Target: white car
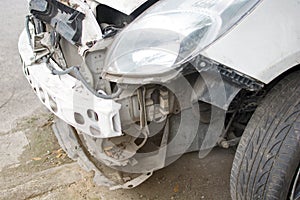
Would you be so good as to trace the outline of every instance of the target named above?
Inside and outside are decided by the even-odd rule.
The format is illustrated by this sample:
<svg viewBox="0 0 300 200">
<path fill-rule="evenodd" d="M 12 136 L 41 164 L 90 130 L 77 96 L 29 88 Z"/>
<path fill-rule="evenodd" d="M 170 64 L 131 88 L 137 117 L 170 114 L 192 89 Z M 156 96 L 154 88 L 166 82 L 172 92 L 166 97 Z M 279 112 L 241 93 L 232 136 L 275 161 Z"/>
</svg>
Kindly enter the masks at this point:
<svg viewBox="0 0 300 200">
<path fill-rule="evenodd" d="M 300 161 L 300 0 L 105 0 L 29 0 L 29 14 L 26 18 L 26 26 L 19 40 L 19 50 L 23 63 L 23 69 L 26 77 L 42 103 L 57 116 L 53 129 L 63 149 L 85 169 L 95 171 L 95 182 L 100 185 L 106 185 L 112 190 L 121 188 L 126 189 L 135 187 L 150 177 L 154 171 L 162 168 L 172 163 L 184 153 L 198 151 L 200 157 L 206 156 L 212 148 L 218 145 L 224 148 L 238 145 L 231 173 L 231 199 L 300 199 Z"/>
</svg>

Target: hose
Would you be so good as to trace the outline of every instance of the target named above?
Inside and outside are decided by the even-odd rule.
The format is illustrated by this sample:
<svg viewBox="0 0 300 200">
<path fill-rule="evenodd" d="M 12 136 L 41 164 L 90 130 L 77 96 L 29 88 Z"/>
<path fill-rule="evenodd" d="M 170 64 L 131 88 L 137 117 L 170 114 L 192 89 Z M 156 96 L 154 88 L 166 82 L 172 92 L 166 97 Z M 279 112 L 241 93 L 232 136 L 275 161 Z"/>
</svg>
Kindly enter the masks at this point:
<svg viewBox="0 0 300 200">
<path fill-rule="evenodd" d="M 104 99 L 112 99 L 117 97 L 121 94 L 122 90 L 119 86 L 117 90 L 115 93 L 114 93 L 110 95 L 101 94 L 96 91 L 89 85 L 80 72 L 79 67 L 75 66 L 73 66 L 64 70 L 61 71 L 56 69 L 50 65 L 49 64 L 54 52 L 51 52 L 49 56 L 47 57 L 46 62 L 47 66 L 53 75 L 64 75 L 69 74 L 72 72 L 74 72 L 75 77 L 80 80 L 87 89 L 93 94 L 97 97 Z M 25 19 L 25 27 L 30 45 L 32 46 L 31 37 L 29 26 L 30 18 L 32 16 L 28 15 L 27 15 Z M 59 35 L 56 35 L 55 40 L 55 45 L 57 45 L 57 40 L 58 42 L 60 38 Z"/>
<path fill-rule="evenodd" d="M 114 93 L 110 95 L 101 94 L 95 91 L 87 82 L 84 78 L 79 69 L 79 67 L 75 66 L 70 67 L 65 70 L 59 71 L 61 70 L 57 70 L 49 65 L 47 65 L 50 70 L 51 71 L 53 75 L 57 75 L 59 76 L 69 74 L 72 72 L 74 72 L 75 77 L 82 82 L 85 87 L 93 94 L 98 97 L 104 99 L 112 99 L 117 97 L 121 94 L 122 90 L 119 86 L 117 90 L 115 93 Z"/>
</svg>

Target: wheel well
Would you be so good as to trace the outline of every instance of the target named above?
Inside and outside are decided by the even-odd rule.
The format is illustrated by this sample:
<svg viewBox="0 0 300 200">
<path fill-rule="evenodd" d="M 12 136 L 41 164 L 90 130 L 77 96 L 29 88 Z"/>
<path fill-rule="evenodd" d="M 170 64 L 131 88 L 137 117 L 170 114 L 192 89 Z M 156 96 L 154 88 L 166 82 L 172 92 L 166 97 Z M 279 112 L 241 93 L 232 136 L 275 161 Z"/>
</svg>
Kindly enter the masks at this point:
<svg viewBox="0 0 300 200">
<path fill-rule="evenodd" d="M 257 108 L 258 107 L 269 92 L 275 85 L 287 76 L 298 71 L 300 71 L 300 64 L 299 64 L 286 71 L 264 86 L 261 90 L 257 91 L 249 91 L 245 89 L 242 89 L 235 97 L 228 108 L 225 122 L 225 126 L 229 125 L 231 129 L 239 129 L 237 132 L 237 136 L 242 136 L 243 132 L 251 118 L 253 114 Z M 229 124 L 228 123 L 233 116 L 234 118 L 233 122 L 234 121 L 233 125 Z M 231 114 L 234 113 L 238 110 L 237 114 L 235 115 Z"/>
<path fill-rule="evenodd" d="M 288 76 L 288 75 L 300 70 L 300 64 L 298 64 L 284 72 L 271 81 L 270 83 L 266 84 L 265 88 L 266 87 L 270 87 L 271 88 L 273 86 L 285 77 Z"/>
</svg>

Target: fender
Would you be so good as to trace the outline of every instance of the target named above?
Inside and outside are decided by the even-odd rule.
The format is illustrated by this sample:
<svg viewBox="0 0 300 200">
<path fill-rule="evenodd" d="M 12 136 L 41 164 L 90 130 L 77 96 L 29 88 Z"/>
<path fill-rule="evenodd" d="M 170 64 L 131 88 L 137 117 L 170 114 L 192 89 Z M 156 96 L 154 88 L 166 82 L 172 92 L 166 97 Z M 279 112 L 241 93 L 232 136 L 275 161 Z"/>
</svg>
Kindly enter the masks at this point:
<svg viewBox="0 0 300 200">
<path fill-rule="evenodd" d="M 201 54 L 224 65 L 256 79 L 267 84 L 286 71 L 299 64 L 300 62 L 300 24 L 298 19 L 300 19 L 300 0 L 264 0 L 258 7 L 234 28 L 202 52 Z"/>
</svg>

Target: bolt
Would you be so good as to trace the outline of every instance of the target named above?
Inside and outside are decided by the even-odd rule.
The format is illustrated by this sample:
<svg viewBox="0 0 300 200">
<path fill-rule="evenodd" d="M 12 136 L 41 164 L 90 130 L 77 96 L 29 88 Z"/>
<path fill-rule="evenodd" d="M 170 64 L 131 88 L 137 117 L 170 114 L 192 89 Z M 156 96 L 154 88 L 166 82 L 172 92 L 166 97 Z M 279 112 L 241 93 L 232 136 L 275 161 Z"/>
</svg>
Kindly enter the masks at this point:
<svg viewBox="0 0 300 200">
<path fill-rule="evenodd" d="M 220 145 L 222 148 L 228 149 L 230 146 L 228 142 L 224 140 L 224 141 L 221 142 Z"/>
<path fill-rule="evenodd" d="M 206 62 L 201 62 L 200 65 L 200 67 L 206 67 Z"/>
<path fill-rule="evenodd" d="M 94 42 L 92 41 L 88 42 L 86 44 L 90 49 L 94 44 Z"/>
</svg>

